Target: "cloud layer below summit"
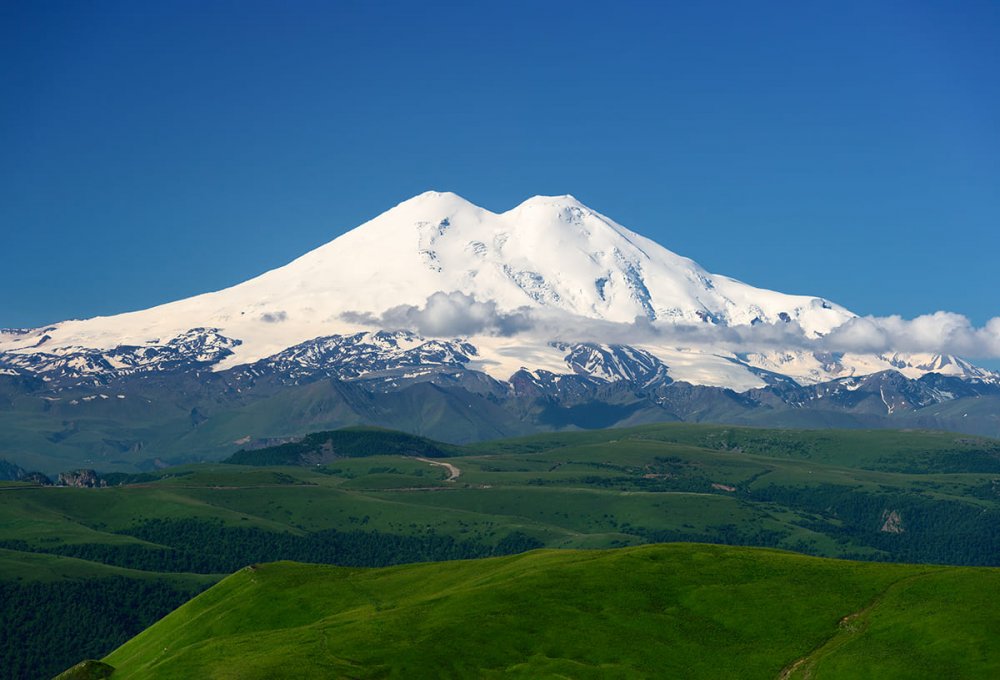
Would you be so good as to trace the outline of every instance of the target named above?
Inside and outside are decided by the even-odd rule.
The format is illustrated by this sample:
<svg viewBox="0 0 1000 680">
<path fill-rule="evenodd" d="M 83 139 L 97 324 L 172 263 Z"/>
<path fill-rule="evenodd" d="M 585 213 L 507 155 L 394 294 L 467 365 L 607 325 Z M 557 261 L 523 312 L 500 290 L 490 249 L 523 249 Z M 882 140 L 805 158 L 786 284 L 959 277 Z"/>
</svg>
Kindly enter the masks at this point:
<svg viewBox="0 0 1000 680">
<path fill-rule="evenodd" d="M 967 317 L 956 313 L 941 311 L 909 319 L 896 315 L 884 317 L 854 317 L 821 337 L 811 339 L 795 321 L 788 323 L 722 326 L 707 324 L 657 324 L 640 317 L 631 323 L 617 323 L 574 315 L 550 309 L 523 308 L 508 312 L 500 310 L 494 301 L 482 302 L 465 293 L 439 291 L 430 296 L 422 306 L 398 305 L 379 314 L 348 312 L 341 316 L 346 321 L 378 328 L 411 330 L 427 336 L 444 337 L 487 335 L 508 337 L 521 334 L 540 335 L 550 340 L 614 343 L 667 343 L 679 345 L 707 345 L 735 352 L 745 352 L 795 349 L 822 352 L 862 353 L 914 353 L 951 354 L 975 359 L 1000 358 L 1000 316 L 977 328 Z"/>
</svg>

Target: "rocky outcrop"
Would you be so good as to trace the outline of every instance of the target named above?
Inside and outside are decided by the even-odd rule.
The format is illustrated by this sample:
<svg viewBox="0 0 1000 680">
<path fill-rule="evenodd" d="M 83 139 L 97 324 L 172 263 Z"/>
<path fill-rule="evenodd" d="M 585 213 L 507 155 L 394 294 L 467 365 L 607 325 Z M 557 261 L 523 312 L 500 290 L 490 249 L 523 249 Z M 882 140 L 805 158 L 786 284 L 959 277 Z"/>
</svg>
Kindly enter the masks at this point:
<svg viewBox="0 0 1000 680">
<path fill-rule="evenodd" d="M 94 470 L 90 469 L 82 469 L 69 472 L 59 473 L 58 478 L 57 485 L 81 488 L 88 488 L 107 487 L 106 481 L 100 478 Z"/>
<path fill-rule="evenodd" d="M 900 534 L 905 532 L 901 516 L 896 510 L 891 510 L 885 509 L 881 516 L 882 524 L 880 531 L 885 533 Z"/>
</svg>

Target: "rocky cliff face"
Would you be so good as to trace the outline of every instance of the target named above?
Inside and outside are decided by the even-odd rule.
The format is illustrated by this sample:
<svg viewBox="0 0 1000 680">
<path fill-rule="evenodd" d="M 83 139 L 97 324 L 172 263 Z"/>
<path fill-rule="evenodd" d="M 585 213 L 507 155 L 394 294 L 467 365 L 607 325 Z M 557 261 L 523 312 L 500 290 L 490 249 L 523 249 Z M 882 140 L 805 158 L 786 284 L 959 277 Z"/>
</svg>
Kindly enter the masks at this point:
<svg viewBox="0 0 1000 680">
<path fill-rule="evenodd" d="M 887 510 L 883 511 L 881 518 L 882 524 L 880 531 L 884 533 L 900 534 L 905 532 L 901 516 L 896 510 Z"/>
<path fill-rule="evenodd" d="M 81 488 L 88 488 L 107 487 L 106 481 L 99 478 L 96 472 L 91 469 L 82 469 L 74 471 L 59 473 L 58 478 L 57 485 Z"/>
</svg>

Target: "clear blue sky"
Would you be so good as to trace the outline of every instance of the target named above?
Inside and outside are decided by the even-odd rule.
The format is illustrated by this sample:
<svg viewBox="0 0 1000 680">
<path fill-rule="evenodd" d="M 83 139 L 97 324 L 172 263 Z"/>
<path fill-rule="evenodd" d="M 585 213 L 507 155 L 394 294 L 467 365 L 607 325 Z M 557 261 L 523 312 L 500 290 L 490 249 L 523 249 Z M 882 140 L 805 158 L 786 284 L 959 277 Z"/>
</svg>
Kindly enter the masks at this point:
<svg viewBox="0 0 1000 680">
<path fill-rule="evenodd" d="M 7 2 L 0 14 L 0 326 L 24 326 L 139 308 L 230 285 L 284 263 L 422 190 L 452 190 L 487 208 L 504 211 L 532 194 L 573 194 L 595 209 L 720 273 L 773 289 L 826 296 L 862 314 L 918 314 L 943 309 L 964 313 L 978 323 L 1000 314 L 1000 2 L 865 2 L 567 3 L 190 2 Z"/>
</svg>

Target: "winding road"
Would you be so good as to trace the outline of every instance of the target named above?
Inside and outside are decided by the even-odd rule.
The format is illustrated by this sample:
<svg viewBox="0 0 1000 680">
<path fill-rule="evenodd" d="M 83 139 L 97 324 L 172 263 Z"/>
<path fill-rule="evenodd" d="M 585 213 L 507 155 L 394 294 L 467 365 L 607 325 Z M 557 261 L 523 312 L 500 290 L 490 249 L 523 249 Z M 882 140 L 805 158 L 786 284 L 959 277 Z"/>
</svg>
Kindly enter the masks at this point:
<svg viewBox="0 0 1000 680">
<path fill-rule="evenodd" d="M 425 458 L 417 458 L 417 460 L 436 466 L 443 467 L 447 469 L 449 475 L 445 481 L 448 482 L 455 482 L 461 473 L 460 469 L 454 465 L 449 463 L 437 461 Z"/>
</svg>

